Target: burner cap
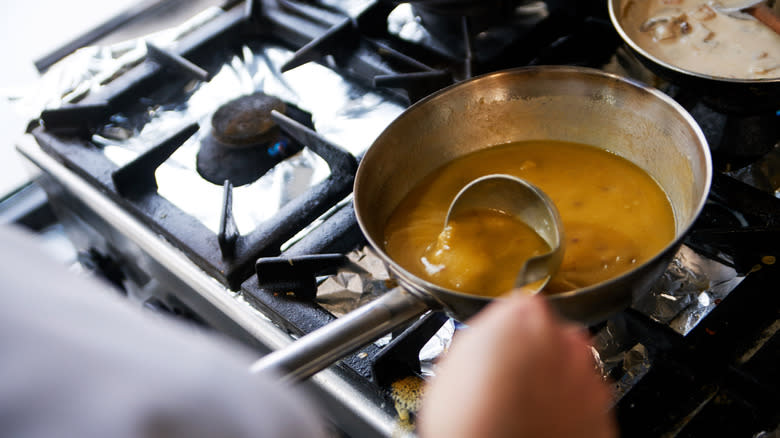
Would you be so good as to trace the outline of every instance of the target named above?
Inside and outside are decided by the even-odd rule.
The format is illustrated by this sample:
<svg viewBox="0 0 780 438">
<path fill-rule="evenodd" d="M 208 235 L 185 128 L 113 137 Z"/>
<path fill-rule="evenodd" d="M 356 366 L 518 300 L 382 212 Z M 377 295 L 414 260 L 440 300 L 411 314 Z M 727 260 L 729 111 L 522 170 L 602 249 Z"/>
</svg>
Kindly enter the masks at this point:
<svg viewBox="0 0 780 438">
<path fill-rule="evenodd" d="M 283 137 L 274 142 L 257 144 L 250 147 L 234 147 L 219 141 L 211 134 L 202 139 L 200 148 L 196 158 L 196 167 L 199 174 L 209 181 L 218 185 L 228 180 L 236 187 L 254 182 L 281 161 L 300 150 L 300 146 Z"/>
<path fill-rule="evenodd" d="M 276 110 L 284 114 L 288 108 L 284 101 L 261 92 L 251 94 L 237 98 L 226 103 L 217 109 L 212 118 L 212 135 L 223 144 L 239 147 L 268 142 L 278 133 L 275 122 L 271 119 L 271 111 Z"/>
<path fill-rule="evenodd" d="M 300 151 L 304 146 L 284 133 L 271 118 L 271 111 L 276 110 L 309 128 L 313 128 L 310 114 L 293 105 L 261 92 L 257 92 L 230 101 L 221 106 L 212 117 L 212 128 L 202 139 L 196 159 L 196 167 L 199 174 L 212 183 L 222 185 L 227 179 L 236 187 L 254 182 L 281 161 Z"/>
</svg>

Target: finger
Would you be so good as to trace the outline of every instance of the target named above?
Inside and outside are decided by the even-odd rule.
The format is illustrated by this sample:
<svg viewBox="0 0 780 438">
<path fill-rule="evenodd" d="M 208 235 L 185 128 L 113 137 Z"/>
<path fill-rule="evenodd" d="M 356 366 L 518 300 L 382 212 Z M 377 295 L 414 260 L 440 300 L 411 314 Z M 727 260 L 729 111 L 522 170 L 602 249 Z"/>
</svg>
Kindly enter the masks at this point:
<svg viewBox="0 0 780 438">
<path fill-rule="evenodd" d="M 586 326 L 576 323 L 567 321 L 562 324 L 562 330 L 566 336 L 570 336 L 576 339 L 579 339 L 586 344 L 591 345 L 592 343 L 592 336 L 589 330 Z"/>
</svg>

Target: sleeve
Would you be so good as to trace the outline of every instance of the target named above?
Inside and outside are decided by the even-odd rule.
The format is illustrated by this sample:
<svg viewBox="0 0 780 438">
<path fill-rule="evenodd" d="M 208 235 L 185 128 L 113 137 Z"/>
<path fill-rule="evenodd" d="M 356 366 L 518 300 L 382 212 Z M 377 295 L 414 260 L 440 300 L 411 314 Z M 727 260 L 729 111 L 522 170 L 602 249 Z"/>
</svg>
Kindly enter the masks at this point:
<svg viewBox="0 0 780 438">
<path fill-rule="evenodd" d="M 8 227 L 0 227 L 0 420 L 4 436 L 23 437 L 189 437 L 322 437 L 326 430 L 314 405 L 295 387 L 283 386 L 274 376 L 252 375 L 247 370 L 256 356 L 228 339 L 142 310 L 94 279 L 74 274 L 52 259 L 33 241 L 34 237 Z"/>
</svg>

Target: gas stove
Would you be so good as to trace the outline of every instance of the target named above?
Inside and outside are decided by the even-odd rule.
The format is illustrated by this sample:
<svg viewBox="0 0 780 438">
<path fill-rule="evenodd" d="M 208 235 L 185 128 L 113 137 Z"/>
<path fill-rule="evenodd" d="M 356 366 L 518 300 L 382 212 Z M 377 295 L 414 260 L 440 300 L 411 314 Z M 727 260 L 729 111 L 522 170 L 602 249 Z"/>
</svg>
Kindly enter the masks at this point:
<svg viewBox="0 0 780 438">
<path fill-rule="evenodd" d="M 231 2 L 207 10 L 169 32 L 92 53 L 85 62 L 71 56 L 55 74 L 79 76 L 33 122 L 17 149 L 41 172 L 37 180 L 77 249 L 91 258 L 132 299 L 146 307 L 181 317 L 241 340 L 262 354 L 282 347 L 389 289 L 393 282 L 366 246 L 350 202 L 356 164 L 376 136 L 409 105 L 444 86 L 499 69 L 531 65 L 578 65 L 598 68 L 645 81 L 669 94 L 689 110 L 709 138 L 716 170 L 708 203 L 674 261 L 647 296 L 627 310 L 592 328 L 595 355 L 615 387 L 615 410 L 624 436 L 758 436 L 778 429 L 780 385 L 774 368 L 780 356 L 778 277 L 778 124 L 776 114 L 722 114 L 708 107 L 688 91 L 659 80 L 633 60 L 607 18 L 606 2 L 466 1 L 261 1 Z M 406 328 L 363 348 L 305 382 L 335 425 L 348 436 L 391 436 L 413 432 L 415 397 L 399 396 L 395 383 L 409 377 L 426 377 L 459 324 L 433 312 Z"/>
</svg>

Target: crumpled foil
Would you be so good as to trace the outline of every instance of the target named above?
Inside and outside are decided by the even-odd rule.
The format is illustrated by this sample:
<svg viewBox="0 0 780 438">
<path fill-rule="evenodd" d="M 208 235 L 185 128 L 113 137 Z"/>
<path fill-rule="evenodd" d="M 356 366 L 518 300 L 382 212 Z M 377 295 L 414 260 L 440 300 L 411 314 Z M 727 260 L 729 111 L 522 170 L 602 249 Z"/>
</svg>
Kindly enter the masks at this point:
<svg viewBox="0 0 780 438">
<path fill-rule="evenodd" d="M 648 293 L 633 303 L 632 308 L 665 325 L 685 336 L 744 279 L 732 268 L 699 255 L 690 248 L 683 245 L 670 264 L 668 268 L 654 284 Z M 637 382 L 649 371 L 652 365 L 645 347 L 610 321 L 594 335 L 592 351 L 603 376 L 616 375 L 620 376 L 617 381 L 612 382 L 616 402 Z"/>
<path fill-rule="evenodd" d="M 335 275 L 326 277 L 318 286 L 316 302 L 335 316 L 340 317 L 349 312 L 383 294 L 397 285 L 390 275 L 385 264 L 373 251 L 370 247 L 364 247 L 347 254 L 350 264 Z"/>
<path fill-rule="evenodd" d="M 656 282 L 649 293 L 633 304 L 634 308 L 656 320 L 667 325 L 682 335 L 689 333 L 698 323 L 705 316 L 744 279 L 732 268 L 697 254 L 687 246 L 682 246 L 668 268 Z"/>
<path fill-rule="evenodd" d="M 365 246 L 347 254 L 350 263 L 336 274 L 324 278 L 318 286 L 316 302 L 335 316 L 340 317 L 380 296 L 389 290 L 397 286 L 386 265 L 370 246 Z M 462 325 L 450 318 L 422 348 L 419 354 L 423 376 L 434 374 L 435 363 L 442 353 L 448 349 L 455 331 Z M 389 334 L 374 342 L 381 347 L 390 342 L 391 338 Z"/>
</svg>

